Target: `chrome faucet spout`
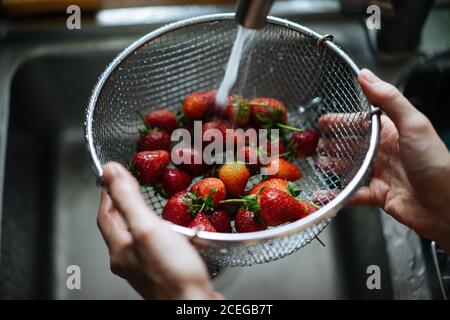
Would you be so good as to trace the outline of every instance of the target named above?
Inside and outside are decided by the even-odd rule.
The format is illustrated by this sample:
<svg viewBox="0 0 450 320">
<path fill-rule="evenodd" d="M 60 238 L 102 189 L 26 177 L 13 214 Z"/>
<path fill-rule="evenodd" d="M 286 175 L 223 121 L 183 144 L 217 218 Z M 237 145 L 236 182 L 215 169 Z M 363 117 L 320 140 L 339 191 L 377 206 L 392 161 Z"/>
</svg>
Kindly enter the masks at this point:
<svg viewBox="0 0 450 320">
<path fill-rule="evenodd" d="M 266 18 L 269 12 L 273 2 L 273 0 L 240 0 L 237 7 L 236 14 L 236 19 L 239 24 L 246 28 L 251 29 L 259 29 L 263 27 L 266 23 Z"/>
</svg>

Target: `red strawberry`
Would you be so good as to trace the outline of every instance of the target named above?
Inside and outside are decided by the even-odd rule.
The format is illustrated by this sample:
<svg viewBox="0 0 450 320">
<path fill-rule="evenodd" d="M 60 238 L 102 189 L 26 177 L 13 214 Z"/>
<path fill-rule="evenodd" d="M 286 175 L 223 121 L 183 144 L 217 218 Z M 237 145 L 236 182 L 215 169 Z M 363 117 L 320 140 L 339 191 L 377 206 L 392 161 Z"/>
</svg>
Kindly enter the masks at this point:
<svg viewBox="0 0 450 320">
<path fill-rule="evenodd" d="M 280 101 L 276 99 L 272 98 L 257 98 L 250 101 L 251 108 L 250 113 L 251 120 L 253 125 L 258 128 L 276 128 L 279 123 L 283 124 L 287 122 L 287 110 L 284 104 Z"/>
<path fill-rule="evenodd" d="M 268 228 L 261 222 L 263 221 L 259 221 L 255 213 L 252 211 L 243 208 L 241 209 L 240 209 L 236 215 L 235 220 L 235 225 L 236 231 L 240 233 L 249 232 L 254 232 L 264 230 Z"/>
<path fill-rule="evenodd" d="M 186 227 L 188 227 L 194 218 L 194 215 L 190 211 L 189 205 L 186 203 L 186 199 L 188 199 L 188 193 L 183 191 L 176 194 L 168 200 L 163 210 L 162 217 L 166 220 L 170 221 L 175 224 Z"/>
<path fill-rule="evenodd" d="M 177 119 L 174 113 L 165 109 L 161 109 L 163 110 L 158 110 L 152 111 L 145 115 L 144 120 L 147 126 L 159 128 L 168 132 L 172 132 L 177 126 Z"/>
<path fill-rule="evenodd" d="M 284 192 L 289 193 L 288 185 L 288 181 L 287 180 L 279 179 L 270 179 L 256 185 L 252 188 L 250 190 L 247 194 L 253 194 L 258 195 L 263 188 L 271 188 L 279 190 Z"/>
<path fill-rule="evenodd" d="M 289 142 L 289 146 L 295 153 L 299 158 L 306 158 L 315 154 L 316 149 L 319 141 L 319 134 L 317 131 L 310 129 L 302 131 L 293 134 Z"/>
<path fill-rule="evenodd" d="M 208 100 L 209 105 L 213 105 L 215 104 L 216 96 L 216 92 L 217 94 L 216 90 L 211 90 L 206 92 L 205 91 L 204 95 Z"/>
<path fill-rule="evenodd" d="M 240 195 L 244 192 L 246 185 L 250 176 L 250 173 L 245 164 L 242 162 L 234 161 L 236 162 L 232 162 L 223 164 L 219 170 L 218 177 L 225 185 L 228 194 L 233 197 L 236 197 Z"/>
<path fill-rule="evenodd" d="M 169 153 L 164 150 L 156 150 L 152 151 L 143 151 L 136 153 L 132 160 L 132 165 L 133 171 L 141 183 L 145 185 L 152 185 L 158 182 L 164 170 L 169 162 Z"/>
<path fill-rule="evenodd" d="M 163 131 L 154 131 L 152 130 L 147 133 L 141 134 L 137 142 L 137 150 L 140 151 L 165 150 L 169 152 L 171 147 L 171 143 L 169 134 Z"/>
<path fill-rule="evenodd" d="M 239 151 L 238 149 L 237 158 L 240 162 L 241 161 L 245 162 L 251 174 L 256 174 L 259 170 L 261 166 L 258 149 L 252 146 L 242 146 Z"/>
<path fill-rule="evenodd" d="M 216 112 L 216 90 L 211 90 L 204 93 L 203 94 L 206 98 L 208 102 L 208 107 L 205 113 L 204 114 L 204 118 L 207 117 L 213 116 Z"/>
<path fill-rule="evenodd" d="M 182 110 L 186 118 L 190 120 L 201 120 L 205 115 L 211 105 L 211 98 L 203 93 L 198 92 L 194 92 L 186 97 L 183 103 Z"/>
<path fill-rule="evenodd" d="M 236 126 L 241 127 L 248 125 L 250 117 L 250 106 L 247 100 L 241 96 L 235 95 L 231 95 L 228 99 L 228 104 L 224 114 L 224 117 Z"/>
<path fill-rule="evenodd" d="M 208 166 L 203 160 L 202 153 L 196 149 L 191 147 L 185 147 L 172 150 L 172 161 L 176 166 L 194 176 L 197 176 L 203 174 L 208 170 Z"/>
<path fill-rule="evenodd" d="M 166 169 L 162 176 L 162 184 L 164 192 L 169 196 L 171 196 L 181 191 L 185 191 L 188 188 L 192 181 L 192 177 L 187 173 L 178 169 L 175 168 L 171 169 Z"/>
<path fill-rule="evenodd" d="M 232 233 L 230 217 L 228 213 L 224 210 L 217 210 L 208 216 L 209 219 L 211 223 L 217 231 L 218 232 L 227 233 Z"/>
<path fill-rule="evenodd" d="M 211 223 L 208 217 L 205 213 L 199 212 L 201 213 L 198 213 L 194 220 L 189 224 L 189 228 L 193 229 L 197 229 L 200 231 L 217 232 L 217 231 Z"/>
<path fill-rule="evenodd" d="M 206 132 L 211 129 L 215 129 L 219 131 L 221 135 L 222 139 L 222 141 L 225 145 L 226 141 L 226 130 L 231 128 L 231 127 L 230 123 L 225 120 L 221 119 L 214 119 L 212 120 L 207 122 L 203 124 L 202 129 L 202 136 L 203 146 L 205 146 L 215 141 L 215 135 L 210 136 L 209 141 L 206 140 L 205 135 L 206 137 Z M 208 133 L 212 135 L 212 132 Z"/>
<path fill-rule="evenodd" d="M 272 188 L 268 188 L 263 190 L 259 196 L 259 214 L 264 221 L 269 226 L 274 226 L 289 222 L 292 222 L 300 219 L 307 215 L 304 206 L 296 199 L 290 195 L 282 191 Z"/>
<path fill-rule="evenodd" d="M 304 206 L 306 214 L 310 214 L 317 211 L 319 209 L 315 205 L 308 201 L 304 200 L 297 200 Z"/>
<path fill-rule="evenodd" d="M 206 178 L 194 184 L 191 188 L 190 191 L 197 195 L 198 197 L 211 199 L 213 202 L 213 207 L 218 206 L 222 200 L 226 199 L 226 188 L 224 184 L 220 179 L 214 178 Z"/>
<path fill-rule="evenodd" d="M 275 158 L 269 160 L 265 166 L 265 168 L 267 171 L 267 176 L 273 178 L 282 179 L 290 181 L 294 181 L 300 179 L 303 175 L 302 171 L 298 167 L 293 164 L 282 158 Z"/>
</svg>

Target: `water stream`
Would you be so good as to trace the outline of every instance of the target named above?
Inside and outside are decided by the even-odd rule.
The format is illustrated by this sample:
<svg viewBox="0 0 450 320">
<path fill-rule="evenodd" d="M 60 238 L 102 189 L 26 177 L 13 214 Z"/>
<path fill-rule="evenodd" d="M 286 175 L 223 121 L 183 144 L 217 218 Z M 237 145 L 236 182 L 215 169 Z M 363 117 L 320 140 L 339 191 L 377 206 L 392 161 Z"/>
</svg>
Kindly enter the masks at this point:
<svg viewBox="0 0 450 320">
<path fill-rule="evenodd" d="M 240 64 L 244 50 L 245 46 L 251 43 L 256 33 L 256 30 L 250 29 L 245 28 L 239 25 L 237 34 L 227 65 L 226 71 L 223 79 L 218 90 L 216 98 L 216 105 L 223 109 L 226 107 L 229 94 L 231 89 L 236 82 Z"/>
</svg>

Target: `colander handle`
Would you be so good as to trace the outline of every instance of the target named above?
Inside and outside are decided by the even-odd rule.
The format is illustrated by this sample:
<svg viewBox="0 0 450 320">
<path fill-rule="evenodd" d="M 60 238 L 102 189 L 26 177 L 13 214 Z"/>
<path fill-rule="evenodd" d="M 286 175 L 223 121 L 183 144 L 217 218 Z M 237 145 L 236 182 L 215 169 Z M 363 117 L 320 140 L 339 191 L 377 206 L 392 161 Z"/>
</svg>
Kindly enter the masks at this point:
<svg viewBox="0 0 450 320">
<path fill-rule="evenodd" d="M 271 7 L 274 0 L 240 0 L 237 7 L 236 14 L 236 19 L 239 24 L 246 28 L 251 29 L 259 29 L 265 26 L 266 22 L 266 18 L 269 12 Z"/>
</svg>

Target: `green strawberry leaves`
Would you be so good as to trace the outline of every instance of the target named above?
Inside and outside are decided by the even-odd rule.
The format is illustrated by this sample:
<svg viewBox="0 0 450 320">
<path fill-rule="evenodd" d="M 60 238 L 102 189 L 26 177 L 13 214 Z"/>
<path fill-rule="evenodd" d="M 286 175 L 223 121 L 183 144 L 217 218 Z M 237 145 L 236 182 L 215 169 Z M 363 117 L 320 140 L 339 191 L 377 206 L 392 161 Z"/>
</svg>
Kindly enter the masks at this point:
<svg viewBox="0 0 450 320">
<path fill-rule="evenodd" d="M 197 213 L 201 212 L 205 212 L 212 211 L 214 210 L 215 201 L 211 198 L 211 195 L 218 191 L 217 190 L 216 188 L 212 188 L 209 193 L 208 196 L 204 197 L 200 197 L 195 194 L 191 192 L 188 192 L 183 198 L 183 202 L 188 208 L 188 212 L 191 213 L 194 217 Z"/>
<path fill-rule="evenodd" d="M 160 197 L 167 198 L 168 196 L 168 195 L 165 191 L 163 187 L 162 183 L 157 183 L 153 188 L 155 193 L 158 195 L 162 196 Z"/>
<path fill-rule="evenodd" d="M 188 120 L 185 116 L 183 112 L 180 110 L 179 109 L 176 113 L 176 116 L 179 127 L 181 127 L 185 125 L 188 121 Z"/>
<path fill-rule="evenodd" d="M 297 188 L 296 187 L 294 183 L 290 182 L 288 182 L 288 191 L 291 196 L 295 198 L 296 198 L 301 194 L 302 190 Z"/>
</svg>

